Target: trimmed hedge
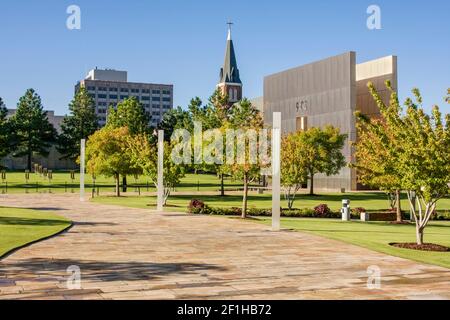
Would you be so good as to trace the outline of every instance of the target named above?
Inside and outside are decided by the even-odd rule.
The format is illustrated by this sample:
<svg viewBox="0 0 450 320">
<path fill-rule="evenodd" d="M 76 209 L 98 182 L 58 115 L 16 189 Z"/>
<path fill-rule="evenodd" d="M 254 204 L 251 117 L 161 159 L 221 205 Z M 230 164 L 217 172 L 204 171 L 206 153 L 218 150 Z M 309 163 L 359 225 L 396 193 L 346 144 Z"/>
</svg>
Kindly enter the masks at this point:
<svg viewBox="0 0 450 320">
<path fill-rule="evenodd" d="M 216 215 L 237 216 L 241 216 L 242 212 L 241 208 L 234 207 L 230 208 L 211 207 L 205 204 L 201 205 L 196 205 L 198 206 L 190 205 L 188 208 L 188 213 L 193 214 Z M 313 209 L 296 209 L 288 210 L 282 209 L 281 216 L 286 217 L 311 217 L 334 218 L 340 218 L 340 213 L 331 212 L 331 211 L 324 215 L 315 212 Z M 247 215 L 251 216 L 268 217 L 272 216 L 271 209 L 264 209 L 250 208 L 247 213 Z"/>
<path fill-rule="evenodd" d="M 330 218 L 341 219 L 341 212 L 332 212 L 326 204 L 321 204 L 312 209 L 305 208 L 303 209 L 281 209 L 281 217 L 310 218 Z M 202 200 L 192 199 L 189 204 L 188 208 L 188 213 L 193 214 L 215 215 L 232 216 L 241 216 L 242 212 L 241 208 L 235 207 L 229 208 L 211 207 L 205 204 Z M 368 211 L 370 216 L 370 221 L 396 221 L 396 215 L 395 211 Z M 250 208 L 247 213 L 249 216 L 262 217 L 271 217 L 271 209 L 264 209 Z M 351 217 L 353 219 L 360 220 L 360 212 L 366 212 L 365 208 L 352 208 Z M 450 220 L 450 212 L 445 212 L 443 213 L 439 213 L 435 216 L 431 220 Z M 409 220 L 409 214 L 404 214 L 403 219 L 405 220 Z"/>
</svg>

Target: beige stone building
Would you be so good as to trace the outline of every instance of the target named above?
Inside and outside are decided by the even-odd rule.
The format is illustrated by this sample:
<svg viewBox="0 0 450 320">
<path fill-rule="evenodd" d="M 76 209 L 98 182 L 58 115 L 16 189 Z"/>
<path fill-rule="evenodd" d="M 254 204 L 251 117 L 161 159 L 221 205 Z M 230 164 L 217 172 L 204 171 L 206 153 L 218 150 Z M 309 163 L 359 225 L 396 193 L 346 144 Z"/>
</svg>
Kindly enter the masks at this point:
<svg viewBox="0 0 450 320">
<path fill-rule="evenodd" d="M 310 127 L 322 127 L 326 125 L 332 125 L 340 128 L 341 133 L 347 133 L 350 141 L 357 140 L 354 114 L 357 109 L 372 117 L 379 116 L 377 107 L 368 90 L 367 83 L 371 80 L 387 104 L 389 100 L 389 93 L 385 87 L 384 80 L 390 80 L 394 89 L 397 90 L 397 59 L 394 55 L 358 64 L 356 62 L 356 52 L 347 52 L 346 53 L 270 75 L 264 78 L 264 87 L 263 108 L 265 123 L 271 126 L 273 112 L 282 112 L 282 129 L 284 133 L 300 130 L 304 130 Z M 364 188 L 358 184 L 355 170 L 346 167 L 336 176 L 316 175 L 314 185 L 319 189 L 334 191 L 343 190 L 356 190 Z M 350 143 L 346 143 L 343 152 L 347 162 L 352 161 L 353 153 Z"/>
</svg>

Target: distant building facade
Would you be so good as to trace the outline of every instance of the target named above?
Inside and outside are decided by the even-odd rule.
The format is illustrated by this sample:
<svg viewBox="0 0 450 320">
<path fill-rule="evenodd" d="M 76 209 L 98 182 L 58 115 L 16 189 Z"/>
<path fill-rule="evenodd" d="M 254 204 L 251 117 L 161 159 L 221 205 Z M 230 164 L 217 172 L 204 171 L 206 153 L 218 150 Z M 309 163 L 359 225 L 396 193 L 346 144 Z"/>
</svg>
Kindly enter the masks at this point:
<svg viewBox="0 0 450 320">
<path fill-rule="evenodd" d="M 81 87 L 85 87 L 95 101 L 96 113 L 99 118 L 100 127 L 106 124 L 108 108 L 111 106 L 116 107 L 118 103 L 130 97 L 136 97 L 144 107 L 145 111 L 152 117 L 151 126 L 157 126 L 165 113 L 173 108 L 173 85 L 167 84 L 140 83 L 128 82 L 127 72 L 107 69 L 94 69 L 89 72 L 85 79 L 81 80 L 75 87 L 75 92 Z"/>
<path fill-rule="evenodd" d="M 55 146 L 52 146 L 49 150 L 49 155 L 45 157 L 38 155 L 33 155 L 32 162 L 41 165 L 45 168 L 55 170 L 70 169 L 74 169 L 78 167 L 73 161 L 66 159 L 59 159 L 63 156 L 57 151 Z M 27 157 L 19 157 L 17 158 L 10 155 L 0 160 L 0 166 L 8 168 L 10 170 L 23 170 L 27 169 Z M 54 111 L 46 111 L 47 117 L 49 121 L 54 127 L 58 133 L 61 133 L 61 124 L 64 118 L 64 116 L 55 115 Z M 8 117 L 12 116 L 16 113 L 16 109 L 8 109 Z"/>
<path fill-rule="evenodd" d="M 220 70 L 220 77 L 219 82 L 216 87 L 221 90 L 222 94 L 226 94 L 228 96 L 229 106 L 241 100 L 243 95 L 242 88 L 242 83 L 240 78 L 239 71 L 237 64 L 236 57 L 234 49 L 234 45 L 231 36 L 231 27 L 228 30 L 227 42 L 223 67 Z"/>
<path fill-rule="evenodd" d="M 343 54 L 267 76 L 264 80 L 263 111 L 265 123 L 271 126 L 272 122 L 273 112 L 282 112 L 282 129 L 284 133 L 307 129 L 311 127 L 323 127 L 327 125 L 332 125 L 340 128 L 341 132 L 348 134 L 348 141 L 356 141 L 357 137 L 354 112 L 358 110 L 371 117 L 376 117 L 380 116 L 378 109 L 366 86 L 369 81 L 373 82 L 385 103 L 389 102 L 390 94 L 384 85 L 385 80 L 390 80 L 394 90 L 397 90 L 397 57 L 389 56 L 356 65 L 356 52 L 348 52 Z M 355 170 L 345 167 L 335 176 L 316 175 L 314 183 L 316 188 L 328 190 L 357 190 L 365 187 L 357 183 L 357 174 Z M 347 162 L 353 161 L 353 150 L 348 142 L 344 146 L 343 153 Z"/>
</svg>

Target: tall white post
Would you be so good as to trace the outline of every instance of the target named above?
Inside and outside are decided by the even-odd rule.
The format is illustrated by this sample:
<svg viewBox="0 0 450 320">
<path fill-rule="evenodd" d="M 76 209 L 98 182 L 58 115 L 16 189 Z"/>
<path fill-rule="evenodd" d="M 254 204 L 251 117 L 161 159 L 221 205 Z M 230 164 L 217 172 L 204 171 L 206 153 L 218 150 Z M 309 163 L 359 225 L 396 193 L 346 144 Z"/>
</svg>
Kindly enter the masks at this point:
<svg viewBox="0 0 450 320">
<path fill-rule="evenodd" d="M 164 144 L 164 131 L 159 129 L 158 134 L 158 163 L 157 184 L 157 211 L 163 212 L 164 196 L 163 172 Z"/>
<path fill-rule="evenodd" d="M 85 201 L 85 148 L 86 140 L 84 139 L 81 140 L 80 155 L 80 201 Z"/>
<path fill-rule="evenodd" d="M 280 169 L 281 147 L 281 112 L 274 112 L 273 115 L 272 143 L 272 208 L 272 231 L 280 231 L 280 175 L 281 177 Z"/>
</svg>

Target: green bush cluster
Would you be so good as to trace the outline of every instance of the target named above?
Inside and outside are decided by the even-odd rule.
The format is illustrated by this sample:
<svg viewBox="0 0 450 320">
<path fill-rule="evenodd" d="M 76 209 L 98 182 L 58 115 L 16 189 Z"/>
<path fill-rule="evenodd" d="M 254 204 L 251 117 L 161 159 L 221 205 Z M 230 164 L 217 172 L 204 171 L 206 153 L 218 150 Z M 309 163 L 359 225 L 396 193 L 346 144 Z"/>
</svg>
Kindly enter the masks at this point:
<svg viewBox="0 0 450 320">
<path fill-rule="evenodd" d="M 281 217 L 304 218 L 341 218 L 341 213 L 331 211 L 328 206 L 323 204 L 311 209 L 307 208 L 299 209 L 281 209 Z M 193 214 L 215 215 L 232 216 L 241 216 L 241 208 L 235 207 L 228 208 L 214 207 L 210 207 L 201 200 L 196 199 L 192 199 L 188 207 L 188 213 Z M 396 216 L 395 211 L 378 211 L 374 212 L 370 211 L 370 221 L 396 221 Z M 251 208 L 247 211 L 249 216 L 260 217 L 272 217 L 271 209 L 265 209 Z M 450 220 L 450 212 L 447 211 L 439 213 L 432 217 L 432 220 Z M 367 211 L 363 208 L 353 208 L 351 214 L 351 219 L 360 219 L 360 213 Z M 409 220 L 409 214 L 403 213 L 403 220 Z"/>
<path fill-rule="evenodd" d="M 229 208 L 211 207 L 203 203 L 199 204 L 199 200 L 195 200 L 195 206 L 192 202 L 188 208 L 188 213 L 193 214 L 217 215 L 232 216 L 241 216 L 242 211 L 241 208 L 233 207 Z M 281 216 L 286 217 L 304 217 L 302 218 L 311 217 L 325 217 L 319 213 L 312 209 L 305 208 L 303 209 L 290 209 L 292 210 L 284 209 L 281 210 Z M 250 208 L 247 213 L 249 216 L 270 217 L 272 214 L 271 209 L 266 209 Z M 340 218 L 340 213 L 336 212 L 329 212 L 326 217 L 330 218 Z"/>
</svg>

